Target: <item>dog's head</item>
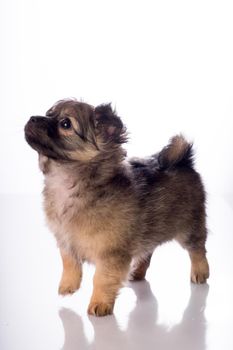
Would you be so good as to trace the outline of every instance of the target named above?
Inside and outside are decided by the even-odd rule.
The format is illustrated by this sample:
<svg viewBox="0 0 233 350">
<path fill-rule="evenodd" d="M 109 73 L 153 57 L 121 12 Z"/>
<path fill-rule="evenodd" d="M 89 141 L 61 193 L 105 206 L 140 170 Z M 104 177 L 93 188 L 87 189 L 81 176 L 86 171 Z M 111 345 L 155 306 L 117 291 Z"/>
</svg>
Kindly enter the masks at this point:
<svg viewBox="0 0 233 350">
<path fill-rule="evenodd" d="M 102 105 L 95 108 L 90 105 L 74 100 L 64 100 L 58 102 L 51 108 L 47 112 L 45 116 L 35 116 L 31 117 L 25 127 L 25 137 L 30 146 L 39 153 L 45 156 L 56 160 L 75 161 L 88 161 L 94 159 L 104 153 L 114 152 L 118 150 L 121 144 L 127 141 L 126 130 L 121 120 L 112 109 L 110 104 Z"/>
</svg>

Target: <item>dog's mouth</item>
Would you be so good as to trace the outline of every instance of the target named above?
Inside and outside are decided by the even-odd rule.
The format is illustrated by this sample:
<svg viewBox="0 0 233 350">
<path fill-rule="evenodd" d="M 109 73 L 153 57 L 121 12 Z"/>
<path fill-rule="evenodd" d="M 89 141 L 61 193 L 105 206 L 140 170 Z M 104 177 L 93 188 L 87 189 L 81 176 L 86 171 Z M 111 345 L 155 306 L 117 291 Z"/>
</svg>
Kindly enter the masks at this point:
<svg viewBox="0 0 233 350">
<path fill-rule="evenodd" d="M 29 120 L 27 124 L 25 126 L 25 138 L 27 142 L 34 150 L 47 156 L 53 158 L 57 158 L 54 151 L 44 139 L 43 134 L 40 129 L 37 128 L 34 123 Z"/>
<path fill-rule="evenodd" d="M 36 138 L 37 134 L 36 135 L 35 127 L 34 129 L 30 122 L 28 122 L 25 126 L 25 130 L 24 128 L 25 133 L 25 137 L 27 141 L 33 138 Z"/>
<path fill-rule="evenodd" d="M 30 146 L 34 148 L 33 146 L 37 144 L 40 144 L 42 139 L 39 134 L 37 127 L 36 129 L 34 124 L 29 120 L 27 124 L 25 126 L 25 130 L 24 128 L 25 134 L 25 138 L 27 142 L 28 142 Z"/>
<path fill-rule="evenodd" d="M 37 143 L 37 140 L 38 136 L 36 131 L 33 127 L 30 122 L 28 122 L 25 127 L 24 132 L 25 130 L 25 137 L 26 141 L 30 144 L 29 145 L 33 146 L 33 143 Z"/>
</svg>

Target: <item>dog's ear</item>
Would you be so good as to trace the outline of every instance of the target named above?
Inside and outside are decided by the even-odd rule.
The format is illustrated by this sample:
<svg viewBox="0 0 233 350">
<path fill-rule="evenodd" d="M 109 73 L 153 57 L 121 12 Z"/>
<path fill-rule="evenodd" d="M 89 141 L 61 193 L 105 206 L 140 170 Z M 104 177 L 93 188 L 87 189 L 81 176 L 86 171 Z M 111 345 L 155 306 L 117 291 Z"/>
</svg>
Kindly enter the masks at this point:
<svg viewBox="0 0 233 350">
<path fill-rule="evenodd" d="M 105 142 L 112 141 L 119 144 L 123 143 L 127 141 L 126 133 L 126 129 L 123 124 L 121 120 L 112 109 L 111 104 L 103 104 L 98 106 L 97 106 L 94 111 L 95 124 L 97 132 L 97 133 L 101 134 L 102 137 Z"/>
</svg>

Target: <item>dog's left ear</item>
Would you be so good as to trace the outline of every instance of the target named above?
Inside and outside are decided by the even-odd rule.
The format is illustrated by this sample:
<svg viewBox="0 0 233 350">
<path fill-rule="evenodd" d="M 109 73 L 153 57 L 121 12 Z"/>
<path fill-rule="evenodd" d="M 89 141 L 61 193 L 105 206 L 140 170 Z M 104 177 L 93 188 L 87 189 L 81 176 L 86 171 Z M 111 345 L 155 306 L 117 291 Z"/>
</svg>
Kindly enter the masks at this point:
<svg viewBox="0 0 233 350">
<path fill-rule="evenodd" d="M 116 143 L 123 143 L 127 141 L 126 132 L 126 130 L 121 120 L 112 109 L 111 104 L 103 104 L 98 106 L 97 106 L 94 111 L 94 115 L 96 128 L 98 133 L 102 136 L 105 142 L 112 141 Z"/>
</svg>

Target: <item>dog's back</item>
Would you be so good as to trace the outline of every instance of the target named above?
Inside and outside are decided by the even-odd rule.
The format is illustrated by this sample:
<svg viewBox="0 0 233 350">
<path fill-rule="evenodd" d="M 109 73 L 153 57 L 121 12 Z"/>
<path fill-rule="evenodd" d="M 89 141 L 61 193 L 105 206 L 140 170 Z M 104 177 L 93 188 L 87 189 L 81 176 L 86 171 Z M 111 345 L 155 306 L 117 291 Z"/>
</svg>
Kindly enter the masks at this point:
<svg viewBox="0 0 233 350">
<path fill-rule="evenodd" d="M 141 225 L 140 229 L 143 245 L 149 249 L 168 240 L 175 238 L 185 247 L 202 246 L 206 238 L 205 217 L 205 194 L 200 175 L 194 170 L 194 163 L 192 145 L 185 140 L 183 136 L 176 136 L 171 139 L 169 144 L 159 153 L 146 160 L 135 159 L 131 160 L 131 167 L 138 192 L 138 197 L 141 215 L 140 220 Z"/>
</svg>

